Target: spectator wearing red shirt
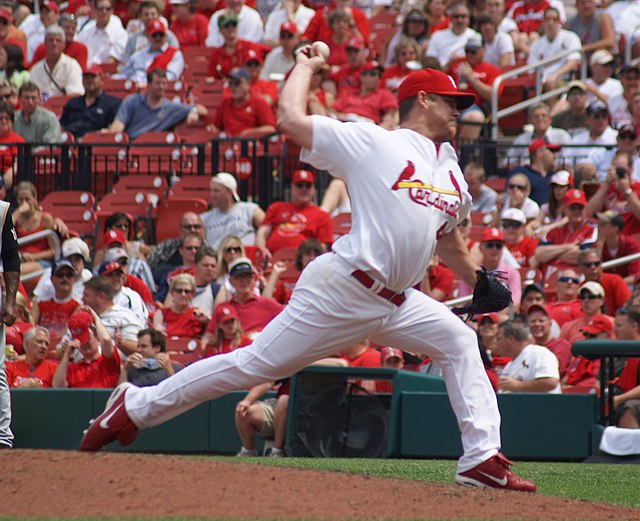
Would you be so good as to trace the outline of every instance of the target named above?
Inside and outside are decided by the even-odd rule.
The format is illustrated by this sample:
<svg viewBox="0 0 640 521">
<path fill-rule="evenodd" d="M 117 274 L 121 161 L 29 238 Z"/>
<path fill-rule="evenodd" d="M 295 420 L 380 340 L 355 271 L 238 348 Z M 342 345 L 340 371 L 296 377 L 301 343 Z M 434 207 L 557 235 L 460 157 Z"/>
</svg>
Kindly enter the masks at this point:
<svg viewBox="0 0 640 521">
<path fill-rule="evenodd" d="M 88 51 L 87 47 L 82 43 L 74 40 L 77 30 L 77 19 L 75 16 L 65 13 L 60 16 L 59 23 L 65 34 L 65 46 L 63 53 L 70 57 L 75 59 L 80 65 L 83 71 L 85 70 L 87 65 Z M 38 62 L 46 58 L 46 53 L 44 43 L 39 45 L 35 52 L 30 65 L 32 66 Z"/>
<path fill-rule="evenodd" d="M 222 303 L 215 309 L 213 318 L 216 324 L 215 333 L 207 338 L 207 344 L 202 340 L 202 349 L 204 353 L 204 358 L 227 353 L 250 344 L 252 340 L 244 335 L 240 322 L 239 316 L 235 308 L 227 303 Z"/>
<path fill-rule="evenodd" d="M 112 339 L 98 315 L 89 306 L 84 306 L 81 310 L 72 316 L 69 322 L 69 329 L 72 340 L 66 342 L 63 346 L 63 355 L 53 379 L 52 386 L 56 388 L 114 388 L 119 382 L 121 359 Z M 69 362 L 70 358 L 77 348 L 83 359 L 79 362 Z"/>
<path fill-rule="evenodd" d="M 580 356 L 575 356 L 562 381 L 563 392 L 567 391 L 588 393 L 595 391 L 597 384 L 597 379 L 600 367 L 600 359 L 594 359 L 590 360 Z M 603 315 L 594 315 L 580 329 L 581 336 L 577 339 L 592 339 L 596 338 L 607 339 L 613 339 L 613 324 L 611 318 Z"/>
<path fill-rule="evenodd" d="M 381 357 L 379 351 L 370 347 L 367 339 L 365 342 L 355 344 L 344 350 L 340 354 L 340 358 L 346 361 L 350 367 L 369 368 L 379 368 L 381 364 Z M 354 383 L 369 392 L 376 392 L 376 380 L 358 380 Z"/>
<path fill-rule="evenodd" d="M 453 77 L 461 92 L 465 92 L 475 95 L 475 103 L 461 114 L 460 120 L 463 124 L 459 135 L 462 140 L 476 141 L 480 135 L 486 116 L 482 107 L 491 100 L 492 92 L 492 85 L 501 72 L 499 68 L 484 61 L 484 49 L 481 35 L 472 35 L 464 46 L 465 57 L 458 59 L 451 64 L 449 74 Z M 463 123 L 473 123 L 467 126 Z"/>
<path fill-rule="evenodd" d="M 624 225 L 621 230 L 625 234 L 632 235 L 640 233 L 640 183 L 631 178 L 634 158 L 627 152 L 617 151 L 607 171 L 605 182 L 601 183 L 598 189 L 590 199 L 586 209 L 589 215 L 608 210 L 612 210 L 618 212 L 624 220 Z"/>
<path fill-rule="evenodd" d="M 383 68 L 376 62 L 372 61 L 365 64 L 360 73 L 360 86 L 359 90 L 342 91 L 330 110 L 340 121 L 372 122 L 389 130 L 396 129 L 398 122 L 398 111 L 397 98 L 387 89 L 382 86 L 381 79 Z"/>
<path fill-rule="evenodd" d="M 5 102 L 0 102 L 0 172 L 2 172 L 2 186 L 12 186 L 14 181 L 14 173 L 17 172 L 17 158 L 18 148 L 16 144 L 26 143 L 20 135 L 13 131 L 14 111 L 13 107 L 9 104 Z"/>
<path fill-rule="evenodd" d="M 254 286 L 257 281 L 257 276 L 249 259 L 245 257 L 239 257 L 229 264 L 230 282 L 236 293 L 234 297 L 228 303 L 237 313 L 242 329 L 250 338 L 258 333 L 282 310 L 282 306 L 273 300 L 255 295 Z M 206 346 L 215 340 L 216 335 L 217 321 L 214 313 L 214 317 L 209 323 L 205 334 L 202 339 L 202 344 Z"/>
<path fill-rule="evenodd" d="M 553 229 L 540 241 L 535 254 L 529 263 L 534 267 L 540 266 L 546 269 L 543 265 L 552 264 L 558 266 L 574 265 L 578 264 L 578 256 L 583 249 L 595 243 L 597 239 L 597 226 L 593 223 L 587 221 L 587 202 L 584 192 L 576 189 L 571 189 L 566 192 L 563 198 L 563 204 L 568 221 L 565 225 Z"/>
<path fill-rule="evenodd" d="M 358 90 L 360 87 L 360 74 L 367 61 L 367 56 L 368 52 L 363 39 L 356 37 L 352 37 L 345 43 L 345 50 L 347 63 L 336 71 L 332 73 L 322 86 L 329 93 L 336 97 L 344 91 L 348 91 L 352 89 Z"/>
<path fill-rule="evenodd" d="M 3 8 L 0 11 L 0 46 L 9 45 L 14 45 L 20 48 L 24 57 L 26 57 L 26 51 L 25 42 L 17 39 L 10 36 L 11 30 L 19 30 L 13 24 L 13 20 L 11 14 Z M 19 32 L 26 41 L 24 33 L 20 30 Z M 25 67 L 27 64 L 25 61 Z"/>
<path fill-rule="evenodd" d="M 236 67 L 241 66 L 249 49 L 260 49 L 261 47 L 256 43 L 238 38 L 238 20 L 237 16 L 229 14 L 224 14 L 218 19 L 218 23 L 224 42 L 222 46 L 214 48 L 211 52 L 208 69 L 208 75 L 216 78 L 223 79 Z"/>
<path fill-rule="evenodd" d="M 169 284 L 169 290 L 172 296 L 172 306 L 156 310 L 153 319 L 153 327 L 168 337 L 197 338 L 201 336 L 203 328 L 208 324 L 211 318 L 208 314 L 199 308 L 190 306 L 190 302 L 196 290 L 196 284 L 193 275 L 186 273 L 180 273 L 171 278 Z"/>
<path fill-rule="evenodd" d="M 383 368 L 401 370 L 404 366 L 404 360 L 402 352 L 399 349 L 388 346 L 380 348 L 380 367 Z M 393 389 L 391 380 L 380 380 L 375 382 L 377 393 L 384 393 L 391 394 Z"/>
<path fill-rule="evenodd" d="M 369 22 L 364 12 L 359 9 L 352 7 L 353 0 L 336 0 L 329 5 L 319 9 L 309 23 L 302 36 L 302 40 L 312 41 L 311 42 L 320 40 L 327 42 L 330 38 L 331 34 L 331 30 L 328 24 L 328 19 L 330 12 L 337 8 L 342 8 L 351 14 L 352 20 L 350 26 L 355 35 L 361 37 L 364 41 L 368 41 L 370 33 Z"/>
<path fill-rule="evenodd" d="M 268 257 L 280 249 L 287 247 L 295 248 L 306 239 L 314 238 L 326 246 L 330 246 L 333 241 L 333 224 L 329 214 L 313 203 L 315 192 L 315 180 L 312 172 L 305 170 L 296 170 L 293 174 L 291 186 L 291 202 L 284 202 L 280 201 L 272 203 L 267 209 L 265 217 L 257 232 L 256 239 L 256 246 Z"/>
<path fill-rule="evenodd" d="M 28 301 L 20 290 L 16 294 L 16 303 L 15 307 L 16 311 L 16 321 L 10 326 L 5 326 L 6 347 L 13 347 L 17 354 L 24 354 L 23 342 L 26 331 L 34 327 L 32 318 L 28 306 Z"/>
<path fill-rule="evenodd" d="M 613 210 L 607 210 L 596 215 L 599 221 L 598 238 L 595 247 L 602 252 L 602 258 L 603 262 L 623 257 L 640 252 L 640 245 L 631 237 L 621 231 L 624 226 L 624 220 L 618 213 Z M 623 265 L 608 269 L 607 273 L 614 273 L 620 275 L 625 281 L 629 285 L 633 284 L 636 276 L 640 271 L 640 260 L 635 260 Z"/>
<path fill-rule="evenodd" d="M 609 315 L 613 316 L 619 308 L 623 307 L 631 295 L 631 292 L 621 276 L 613 273 L 604 273 L 602 265 L 602 255 L 596 248 L 589 248 L 582 251 L 578 257 L 579 269 L 585 281 L 590 281 L 597 282 L 604 288 L 605 294 L 605 312 Z"/>
<path fill-rule="evenodd" d="M 245 137 L 258 137 L 274 133 L 276 129 L 276 123 L 274 111 L 264 99 L 251 93 L 251 77 L 247 70 L 240 68 L 235 68 L 228 74 L 228 81 L 231 97 L 223 98 L 216 112 L 213 124 L 214 129 L 224 133 L 228 136 Z"/>
<path fill-rule="evenodd" d="M 577 298 L 580 281 L 578 273 L 572 268 L 565 268 L 557 271 L 555 275 L 556 300 L 547 304 L 546 308 L 549 315 L 561 327 L 568 322 L 577 319 L 583 315 L 580 305 L 580 301 Z"/>
<path fill-rule="evenodd" d="M 25 360 L 7 362 L 5 366 L 7 381 L 9 388 L 31 388 L 35 387 L 40 388 L 48 388 L 52 387 L 52 381 L 58 365 L 57 363 L 47 358 L 50 346 L 50 341 L 47 329 L 43 327 L 36 327 L 30 329 L 24 333 L 24 338 L 23 343 L 25 354 Z"/>
<path fill-rule="evenodd" d="M 385 68 L 382 75 L 382 80 L 385 87 L 396 95 L 400 83 L 413 71 L 408 65 L 415 64 L 419 58 L 418 52 L 419 48 L 418 44 L 413 39 L 406 37 L 402 37 L 399 41 L 395 48 L 394 57 L 394 64 Z"/>
<path fill-rule="evenodd" d="M 326 63 L 334 69 L 337 69 L 345 64 L 347 60 L 346 53 L 346 45 L 350 38 L 354 36 L 351 30 L 351 26 L 352 22 L 350 13 L 344 8 L 336 8 L 330 12 L 327 19 L 327 23 L 331 31 L 331 35 L 327 39 L 323 40 L 329 47 L 330 53 Z"/>
<path fill-rule="evenodd" d="M 441 263 L 437 255 L 434 255 L 429 263 L 427 270 L 419 289 L 434 299 L 438 301 L 442 302 L 451 297 L 455 278 L 453 272 Z"/>
<path fill-rule="evenodd" d="M 51 280 L 56 295 L 51 299 L 34 302 L 31 309 L 35 324 L 45 328 L 49 331 L 50 339 L 54 346 L 58 344 L 66 331 L 69 320 L 80 305 L 73 297 L 73 284 L 75 280 L 76 274 L 73 264 L 67 259 L 63 258 L 55 263 L 51 271 Z"/>
<path fill-rule="evenodd" d="M 608 320 L 612 330 L 613 324 L 613 318 L 602 314 L 603 312 L 605 300 L 605 291 L 601 284 L 592 281 L 588 281 L 581 285 L 579 289 L 579 297 L 581 309 L 583 316 L 568 322 L 561 328 L 560 336 L 565 339 L 571 344 L 578 340 L 584 339 L 582 332 L 582 328 L 589 323 L 596 316 L 601 316 Z"/>
<path fill-rule="evenodd" d="M 514 20 L 521 34 L 521 39 L 525 37 L 529 44 L 539 37 L 538 29 L 541 29 L 545 11 L 550 7 L 556 8 L 560 17 L 560 21 L 563 25 L 566 17 L 563 3 L 552 0 L 521 0 L 513 3 L 506 16 Z M 538 33 L 533 36 L 529 36 L 534 33 Z M 529 49 L 527 44 L 526 50 Z"/>
<path fill-rule="evenodd" d="M 504 233 L 506 246 L 521 267 L 530 267 L 529 259 L 534 255 L 538 242 L 535 238 L 525 236 L 525 227 L 527 219 L 523 211 L 516 208 L 506 208 L 501 215 L 501 227 Z"/>
<path fill-rule="evenodd" d="M 571 344 L 564 339 L 553 337 L 551 333 L 551 328 L 552 324 L 551 319 L 545 307 L 537 305 L 532 305 L 527 312 L 527 325 L 536 344 L 546 347 L 555 354 L 559 362 L 559 367 L 560 377 L 563 378 L 567 371 L 572 361 Z"/>
<path fill-rule="evenodd" d="M 262 98 L 268 103 L 270 107 L 276 107 L 278 99 L 278 87 L 277 82 L 260 78 L 264 61 L 261 52 L 254 49 L 249 49 L 245 55 L 243 67 L 249 72 L 251 79 L 251 94 Z"/>
<path fill-rule="evenodd" d="M 169 28 L 175 35 L 179 43 L 181 48 L 197 46 L 204 46 L 206 38 L 208 34 L 208 24 L 209 20 L 203 15 L 196 12 L 195 2 L 191 0 L 169 0 L 172 8 L 173 19 Z"/>
</svg>

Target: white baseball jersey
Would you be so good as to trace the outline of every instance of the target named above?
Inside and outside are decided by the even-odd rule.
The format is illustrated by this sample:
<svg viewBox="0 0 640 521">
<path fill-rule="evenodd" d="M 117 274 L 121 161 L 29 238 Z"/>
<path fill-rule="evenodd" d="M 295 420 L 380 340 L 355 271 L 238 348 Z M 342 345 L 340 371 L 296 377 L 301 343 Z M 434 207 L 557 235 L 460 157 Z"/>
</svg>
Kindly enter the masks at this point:
<svg viewBox="0 0 640 521">
<path fill-rule="evenodd" d="M 555 354 L 546 347 L 534 344 L 528 344 L 521 352 L 521 353 L 507 364 L 502 371 L 501 376 L 515 379 L 519 381 L 530 381 L 541 378 L 555 378 L 559 379 L 558 359 Z M 548 392 L 551 394 L 559 394 L 562 392 L 559 382 L 555 388 Z"/>
<path fill-rule="evenodd" d="M 582 45 L 579 37 L 576 33 L 567 30 L 561 29 L 553 40 L 549 40 L 547 36 L 543 35 L 531 44 L 529 55 L 527 62 L 529 64 L 536 63 L 559 53 L 574 49 L 576 52 L 544 66 L 542 69 L 543 79 L 557 70 L 569 60 L 574 60 L 581 61 L 581 56 L 579 51 Z"/>
</svg>

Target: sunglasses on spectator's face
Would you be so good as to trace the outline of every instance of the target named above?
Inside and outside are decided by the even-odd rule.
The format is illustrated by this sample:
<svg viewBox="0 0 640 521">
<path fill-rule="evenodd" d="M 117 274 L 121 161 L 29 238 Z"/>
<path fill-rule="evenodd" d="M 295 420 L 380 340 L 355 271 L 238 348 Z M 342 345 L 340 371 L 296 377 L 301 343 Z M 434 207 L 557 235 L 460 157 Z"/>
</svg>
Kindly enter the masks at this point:
<svg viewBox="0 0 640 521">
<path fill-rule="evenodd" d="M 119 258 L 118 263 L 123 267 L 128 265 L 128 259 L 124 258 L 120 259 Z"/>
<path fill-rule="evenodd" d="M 559 283 L 560 282 L 567 283 L 577 284 L 579 283 L 579 279 L 575 277 L 566 276 L 562 276 L 558 278 Z"/>
<path fill-rule="evenodd" d="M 181 225 L 181 227 L 186 230 L 198 230 L 202 228 L 202 225 L 198 224 L 185 224 Z"/>
<path fill-rule="evenodd" d="M 526 191 L 527 187 L 526 185 L 519 185 L 510 183 L 507 188 L 513 190 Z"/>
<path fill-rule="evenodd" d="M 584 293 L 579 296 L 580 301 L 581 300 L 593 300 L 601 298 L 600 296 L 587 293 Z"/>
<path fill-rule="evenodd" d="M 199 246 L 191 245 L 193 246 L 183 246 L 184 249 L 190 251 L 197 251 L 199 248 Z"/>
<path fill-rule="evenodd" d="M 502 242 L 496 241 L 490 241 L 484 243 L 484 246 L 489 249 L 502 249 L 504 244 Z"/>
<path fill-rule="evenodd" d="M 303 189 L 309 189 L 313 186 L 312 185 L 311 183 L 297 183 L 294 185 L 298 188 Z"/>
<path fill-rule="evenodd" d="M 242 253 L 242 248 L 238 246 L 234 247 L 229 247 L 225 248 L 224 252 L 227 253 L 233 252 L 234 253 L 238 253 L 238 254 Z"/>
<path fill-rule="evenodd" d="M 256 67 L 260 65 L 260 62 L 256 60 L 251 60 L 247 62 L 244 64 L 248 67 Z"/>
<path fill-rule="evenodd" d="M 294 38 L 294 35 L 287 32 L 281 32 L 279 36 L 281 40 L 282 39 L 290 39 Z"/>
<path fill-rule="evenodd" d="M 174 288 L 172 291 L 176 293 L 183 294 L 188 294 L 192 293 L 192 291 L 191 289 L 183 288 Z"/>
<path fill-rule="evenodd" d="M 596 261 L 592 262 L 585 262 L 580 265 L 584 267 L 587 268 L 591 268 L 598 267 L 601 265 L 601 261 Z"/>
<path fill-rule="evenodd" d="M 75 277 L 75 273 L 71 271 L 59 271 L 54 273 L 55 278 L 73 278 Z"/>
<path fill-rule="evenodd" d="M 479 49 L 475 49 L 465 48 L 464 52 L 467 54 L 473 55 L 477 54 L 478 50 Z"/>
<path fill-rule="evenodd" d="M 236 87 L 240 85 L 241 84 L 241 80 L 233 79 L 229 79 L 228 82 L 229 86 L 232 87 Z"/>
<path fill-rule="evenodd" d="M 515 221 L 503 221 L 501 226 L 505 229 L 515 228 L 519 228 L 523 226 L 523 224 L 519 222 Z"/>
<path fill-rule="evenodd" d="M 159 32 L 157 32 L 150 35 L 152 39 L 153 38 L 156 39 L 164 37 L 165 33 Z"/>
<path fill-rule="evenodd" d="M 233 28 L 237 27 L 238 23 L 234 21 L 230 21 L 221 25 L 221 28 Z"/>
</svg>

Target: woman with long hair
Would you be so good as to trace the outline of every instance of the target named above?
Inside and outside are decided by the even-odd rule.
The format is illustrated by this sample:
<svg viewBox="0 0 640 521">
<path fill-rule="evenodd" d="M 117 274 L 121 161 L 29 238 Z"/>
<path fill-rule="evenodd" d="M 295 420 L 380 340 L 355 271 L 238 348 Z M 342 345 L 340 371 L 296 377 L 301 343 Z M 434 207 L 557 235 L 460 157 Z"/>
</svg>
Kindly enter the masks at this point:
<svg viewBox="0 0 640 521">
<path fill-rule="evenodd" d="M 236 310 L 229 304 L 223 303 L 215 309 L 213 318 L 216 322 L 216 329 L 214 335 L 207 333 L 202 340 L 202 348 L 204 352 L 203 358 L 217 355 L 227 353 L 250 344 L 252 340 L 244 335 Z"/>
<path fill-rule="evenodd" d="M 12 44 L 6 44 L 0 48 L 0 76 L 6 78 L 17 90 L 30 79 L 29 71 L 25 70 L 24 65 L 24 55 L 20 47 Z"/>
<path fill-rule="evenodd" d="M 227 235 L 220 243 L 218 249 L 217 265 L 215 279 L 217 283 L 224 287 L 228 295 L 232 296 L 235 295 L 235 289 L 231 284 L 229 278 L 229 265 L 238 258 L 242 257 L 246 257 L 245 249 L 240 237 L 233 235 Z M 258 285 L 254 288 L 254 292 L 258 297 L 260 293 Z"/>
<path fill-rule="evenodd" d="M 383 66 L 388 67 L 393 66 L 397 59 L 397 46 L 403 39 L 408 38 L 416 42 L 418 47 L 416 60 L 420 61 L 428 45 L 430 33 L 429 29 L 430 25 L 426 14 L 422 11 L 418 9 L 412 9 L 406 15 L 400 28 L 392 36 L 386 46 L 386 50 L 384 53 L 385 60 Z"/>
<path fill-rule="evenodd" d="M 395 94 L 400 84 L 413 70 L 410 66 L 412 63 L 418 63 L 420 59 L 420 47 L 416 40 L 408 37 L 402 37 L 399 41 L 395 48 L 395 57 L 394 64 L 384 70 L 382 77 L 383 86 Z"/>
</svg>

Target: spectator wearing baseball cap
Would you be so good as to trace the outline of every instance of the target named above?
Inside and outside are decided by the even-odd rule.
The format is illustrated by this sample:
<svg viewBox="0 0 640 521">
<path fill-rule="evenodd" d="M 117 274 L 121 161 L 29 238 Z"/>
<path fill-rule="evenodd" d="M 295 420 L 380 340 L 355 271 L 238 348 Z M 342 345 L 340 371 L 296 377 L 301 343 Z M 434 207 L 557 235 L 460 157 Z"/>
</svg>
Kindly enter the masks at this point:
<svg viewBox="0 0 640 521">
<path fill-rule="evenodd" d="M 273 80 L 260 78 L 264 63 L 263 50 L 251 48 L 247 50 L 243 58 L 243 68 L 249 71 L 251 87 L 251 94 L 263 98 L 272 108 L 277 106 L 278 94 L 278 84 Z"/>
<path fill-rule="evenodd" d="M 590 151 L 586 162 L 577 165 L 576 170 L 580 170 L 587 171 L 590 175 L 601 182 L 606 180 L 607 172 L 617 154 L 621 152 L 629 154 L 632 160 L 631 178 L 635 181 L 640 180 L 640 159 L 637 152 L 638 138 L 638 134 L 636 126 L 631 123 L 627 123 L 618 128 L 616 139 L 616 147 L 599 147 L 595 148 Z"/>
<path fill-rule="evenodd" d="M 271 204 L 267 209 L 264 221 L 259 228 L 256 237 L 256 246 L 268 257 L 282 248 L 297 248 L 305 239 L 316 238 L 327 250 L 333 241 L 333 223 L 328 213 L 318 207 L 313 201 L 315 193 L 315 178 L 313 172 L 306 170 L 296 170 L 293 174 L 291 182 L 291 202 L 277 201 Z"/>
<path fill-rule="evenodd" d="M 353 2 L 348 1 L 340 4 L 333 3 L 322 9 L 318 9 L 308 24 L 302 35 L 302 40 L 311 42 L 318 41 L 323 41 L 328 43 L 332 33 L 328 22 L 329 16 L 333 10 L 348 7 L 351 17 L 352 33 L 357 36 L 366 43 L 370 38 L 370 32 L 369 21 L 365 13 L 361 10 L 353 6 Z"/>
<path fill-rule="evenodd" d="M 85 91 L 84 95 L 71 98 L 64 106 L 60 122 L 63 130 L 71 132 L 77 140 L 87 133 L 108 128 L 115 118 L 121 103 L 120 99 L 103 91 L 104 72 L 99 65 L 92 65 L 83 70 L 82 81 Z"/>
<path fill-rule="evenodd" d="M 566 191 L 572 187 L 573 183 L 573 178 L 569 172 L 565 170 L 559 170 L 550 177 L 549 182 L 550 188 L 548 201 L 540 206 L 540 214 L 538 218 L 538 223 L 544 226 L 552 224 L 564 218 L 563 205 L 563 201 Z M 540 236 L 544 235 L 544 231 L 541 235 Z"/>
<path fill-rule="evenodd" d="M 238 236 L 247 245 L 255 244 L 256 231 L 264 219 L 265 213 L 256 203 L 241 201 L 237 191 L 238 187 L 236 179 L 232 174 L 225 172 L 220 172 L 211 178 L 210 187 L 210 205 L 211 209 L 200 215 L 204 226 L 206 240 L 213 247 L 217 249 L 223 238 L 230 235 Z"/>
<path fill-rule="evenodd" d="M 502 260 L 503 252 L 505 245 L 505 235 L 500 229 L 493 227 L 489 227 L 484 230 L 480 238 L 480 247 L 481 259 L 480 264 L 485 267 L 488 271 L 499 271 L 503 273 L 504 282 L 511 291 L 514 306 L 517 310 L 520 305 L 521 283 L 520 273 L 516 270 L 508 265 Z M 459 297 L 473 294 L 473 289 L 463 281 L 460 286 Z M 508 309 L 500 312 L 498 316 L 503 319 L 507 317 Z"/>
<path fill-rule="evenodd" d="M 585 161 L 588 157 L 593 145 L 600 146 L 612 147 L 616 145 L 617 131 L 612 128 L 609 124 L 609 110 L 606 104 L 598 100 L 589 104 L 586 110 L 586 116 L 587 132 L 578 133 L 573 135 L 571 145 L 582 145 L 579 147 L 568 149 L 564 156 L 568 158 L 574 158 L 574 162 Z"/>
<path fill-rule="evenodd" d="M 96 64 L 100 65 L 112 62 L 122 62 L 124 58 L 124 51 L 127 43 L 128 35 L 120 19 L 113 11 L 114 4 L 112 0 L 96 0 L 92 12 L 92 19 L 81 27 L 77 37 L 78 41 L 86 45 L 88 52 L 87 64 L 90 66 Z"/>
<path fill-rule="evenodd" d="M 24 34 L 26 38 L 26 63 L 32 63 L 33 57 L 36 50 L 44 41 L 44 37 L 46 28 L 52 25 L 57 24 L 60 16 L 60 10 L 56 2 L 52 1 L 48 1 L 41 4 L 39 14 L 28 14 L 20 24 L 19 28 Z"/>
<path fill-rule="evenodd" d="M 532 144 L 534 140 L 541 139 L 544 143 L 562 146 L 571 143 L 571 135 L 565 130 L 561 128 L 557 128 L 551 125 L 551 116 L 549 106 L 543 102 L 539 102 L 528 108 L 528 122 L 531 126 L 532 130 L 526 129 L 513 140 L 513 146 L 507 150 L 506 158 L 503 162 L 503 167 L 510 168 L 526 163 L 527 155 L 525 148 Z M 543 201 L 547 199 L 543 196 Z M 531 151 L 528 151 L 530 156 Z"/>
<path fill-rule="evenodd" d="M 358 36 L 353 36 L 345 43 L 346 63 L 336 71 L 332 71 L 327 80 L 322 87 L 333 96 L 337 97 L 345 90 L 356 89 L 360 89 L 360 73 L 362 69 L 367 62 L 368 52 L 366 48 L 364 40 Z"/>
<path fill-rule="evenodd" d="M 541 238 L 532 263 L 536 263 L 545 273 L 549 264 L 559 267 L 578 264 L 578 256 L 582 250 L 595 243 L 597 239 L 597 225 L 587 219 L 587 201 L 583 191 L 576 189 L 568 189 L 563 198 L 563 204 L 568 221 L 565 225 L 553 229 Z"/>
<path fill-rule="evenodd" d="M 93 309 L 85 306 L 71 317 L 69 321 L 69 329 L 70 337 L 62 345 L 63 355 L 52 382 L 53 388 L 112 388 L 116 386 L 119 380 L 121 359 L 112 339 L 101 320 Z M 77 351 L 83 358 L 78 362 L 70 362 L 70 358 Z"/>
<path fill-rule="evenodd" d="M 168 41 L 166 24 L 161 20 L 156 19 L 149 22 L 146 28 L 145 33 L 149 41 L 149 45 L 132 54 L 119 72 L 113 76 L 114 78 L 129 79 L 141 85 L 146 85 L 148 81 L 148 73 L 153 70 L 162 70 L 166 75 L 166 79 L 170 81 L 178 80 L 181 76 L 185 65 L 183 55 L 179 48 L 171 46 Z"/>
<path fill-rule="evenodd" d="M 590 57 L 589 61 L 591 72 L 591 76 L 585 80 L 586 85 L 592 87 L 591 91 L 588 95 L 587 104 L 599 99 L 606 102 L 610 98 L 622 94 L 623 88 L 619 79 L 611 77 L 615 66 L 615 60 L 613 55 L 607 50 L 601 49 L 594 52 Z"/>
<path fill-rule="evenodd" d="M 381 81 L 383 67 L 376 62 L 367 62 L 361 69 L 360 76 L 360 90 L 342 91 L 330 109 L 330 113 L 334 114 L 336 118 L 342 121 L 369 121 L 389 130 L 396 129 L 398 122 L 398 106 L 396 98 L 389 90 L 384 87 Z"/>
<path fill-rule="evenodd" d="M 578 292 L 578 298 L 580 302 L 580 309 L 583 313 L 580 317 L 565 323 L 562 327 L 560 337 L 566 340 L 571 344 L 576 341 L 584 338 L 582 330 L 595 316 L 604 317 L 611 325 L 609 331 L 611 331 L 613 320 L 612 316 L 605 316 L 603 312 L 605 304 L 605 289 L 600 283 L 593 281 L 586 281 L 580 285 Z"/>
<path fill-rule="evenodd" d="M 587 130 L 586 111 L 588 104 L 588 93 L 586 85 L 583 81 L 575 80 L 568 83 L 568 89 L 566 93 L 566 99 L 562 99 L 558 100 L 559 108 L 554 107 L 555 114 L 552 119 L 552 126 L 556 128 L 561 128 L 568 131 L 572 137 Z M 563 107 L 567 107 L 563 110 L 559 110 Z"/>
<path fill-rule="evenodd" d="M 380 348 L 380 368 L 393 369 L 399 370 L 404 368 L 404 362 L 403 353 L 399 349 L 388 346 Z M 378 393 L 384 393 L 389 394 L 393 392 L 392 380 L 377 380 L 375 383 L 375 391 Z"/>
<path fill-rule="evenodd" d="M 624 225 L 624 220 L 620 214 L 614 210 L 608 210 L 596 214 L 599 223 L 598 230 L 598 245 L 601 245 L 602 257 L 603 263 L 611 260 L 640 252 L 640 246 L 636 240 L 627 234 L 622 232 Z M 637 275 L 640 274 L 640 260 L 637 260 L 609 269 L 607 273 L 615 273 L 621 276 L 627 285 L 632 285 Z"/>
<path fill-rule="evenodd" d="M 558 360 L 560 377 L 563 378 L 570 366 L 572 360 L 571 345 L 564 339 L 556 337 L 552 333 L 552 328 L 553 322 L 549 314 L 547 309 L 543 306 L 535 304 L 529 307 L 527 311 L 527 326 L 536 344 L 546 347 L 555 354 Z"/>
<path fill-rule="evenodd" d="M 178 40 L 180 48 L 185 48 L 197 46 L 204 46 L 208 33 L 208 18 L 196 11 L 195 3 L 190 0 L 170 0 L 173 18 L 169 28 L 175 35 Z"/>
<path fill-rule="evenodd" d="M 286 74 L 290 71 L 295 63 L 294 51 L 300 43 L 300 36 L 298 27 L 294 22 L 286 21 L 281 24 L 279 31 L 275 33 L 277 37 L 276 44 L 265 58 L 263 66 L 260 72 L 260 78 L 266 80 L 277 81 L 281 87 Z"/>
<path fill-rule="evenodd" d="M 203 358 L 227 353 L 239 348 L 247 346 L 251 343 L 251 339 L 244 335 L 240 322 L 239 316 L 235 308 L 228 303 L 222 303 L 215 308 L 212 318 L 216 324 L 215 333 L 208 336 L 205 344 L 205 338 L 202 339 L 202 350 L 204 354 Z"/>
<path fill-rule="evenodd" d="M 226 8 L 215 11 L 209 20 L 208 34 L 204 44 L 208 47 L 220 47 L 225 42 L 220 30 L 223 25 L 221 25 L 220 19 L 227 19 L 234 16 L 237 20 L 238 38 L 258 44 L 262 41 L 264 33 L 264 27 L 261 15 L 254 9 L 246 5 L 244 0 L 239 0 Z"/>
<path fill-rule="evenodd" d="M 309 23 L 315 14 L 314 10 L 304 5 L 301 0 L 293 0 L 290 5 L 285 7 L 280 5 L 271 11 L 266 17 L 263 43 L 268 46 L 274 49 L 279 45 L 282 45 L 282 38 L 283 30 L 295 35 L 300 36 L 306 29 Z"/>
<path fill-rule="evenodd" d="M 530 267 L 530 259 L 534 254 L 538 243 L 537 239 L 525 235 L 525 226 L 527 223 L 527 218 L 522 210 L 515 208 L 507 208 L 501 212 L 501 227 L 504 234 L 506 247 L 518 263 L 520 267 Z"/>
<path fill-rule="evenodd" d="M 584 249 L 578 256 L 578 265 L 584 280 L 601 284 L 604 289 L 605 295 L 605 312 L 610 315 L 613 316 L 617 310 L 625 304 L 631 295 L 629 288 L 620 275 L 613 273 L 603 271 L 601 251 L 595 247 Z"/>
<path fill-rule="evenodd" d="M 224 97 L 217 108 L 212 125 L 213 129 L 223 133 L 227 136 L 246 137 L 258 137 L 271 134 L 276 131 L 276 123 L 275 114 L 271 106 L 260 96 L 251 93 L 251 75 L 245 68 L 237 67 L 228 72 L 227 79 L 230 93 L 230 97 Z"/>
<path fill-rule="evenodd" d="M 97 271 L 98 275 L 104 277 L 111 285 L 114 291 L 113 302 L 117 305 L 132 312 L 142 324 L 146 323 L 149 316 L 149 310 L 145 304 L 141 294 L 130 287 L 127 286 L 127 281 L 131 276 L 127 274 L 126 266 L 115 260 L 107 259 L 99 266 Z M 116 253 L 121 260 L 124 260 L 122 254 L 124 250 Z M 121 250 L 121 248 L 114 248 L 107 251 Z M 143 285 L 141 281 L 138 278 L 138 285 Z M 128 259 L 124 262 L 128 263 Z"/>
<path fill-rule="evenodd" d="M 621 68 L 618 74 L 623 90 L 622 93 L 608 97 L 607 104 L 611 114 L 611 123 L 616 129 L 627 123 L 631 123 L 632 119 L 629 107 L 637 90 L 640 77 L 640 65 L 633 63 L 629 63 Z"/>
<path fill-rule="evenodd" d="M 541 205 L 548 201 L 549 195 L 549 178 L 555 170 L 558 154 L 561 148 L 559 144 L 549 143 L 541 138 L 535 138 L 528 146 L 529 160 L 529 164 L 519 166 L 511 170 L 508 174 L 508 182 L 513 175 L 518 174 L 523 174 L 528 178 L 530 186 L 530 194 L 528 195 L 537 205 Z"/>
</svg>

